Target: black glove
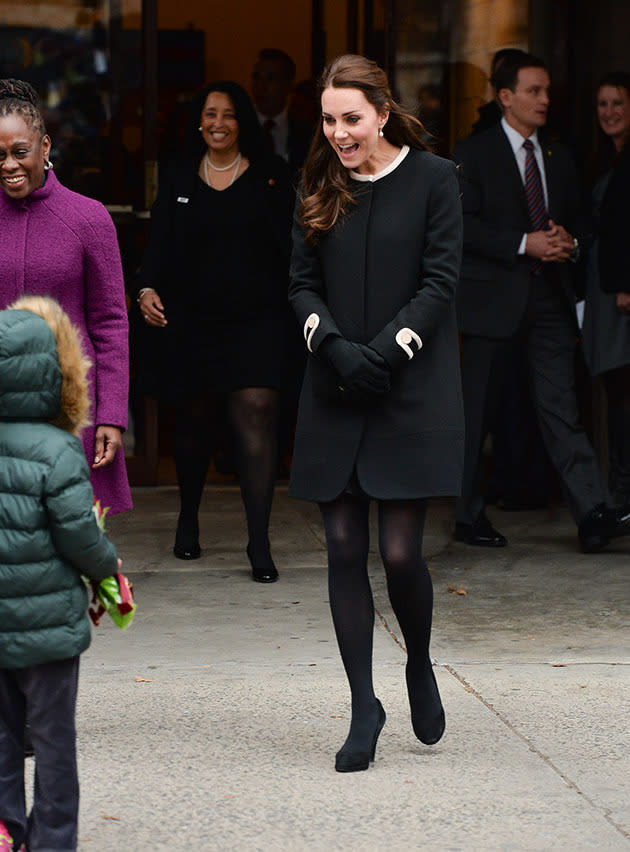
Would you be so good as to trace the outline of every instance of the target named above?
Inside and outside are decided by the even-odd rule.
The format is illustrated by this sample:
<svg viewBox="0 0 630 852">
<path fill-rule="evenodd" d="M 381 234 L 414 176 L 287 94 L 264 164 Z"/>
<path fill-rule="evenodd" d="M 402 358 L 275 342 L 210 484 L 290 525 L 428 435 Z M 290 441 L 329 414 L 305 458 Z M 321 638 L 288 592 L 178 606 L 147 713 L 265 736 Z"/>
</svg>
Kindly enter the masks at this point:
<svg viewBox="0 0 630 852">
<path fill-rule="evenodd" d="M 325 339 L 318 348 L 318 355 L 323 356 L 337 373 L 340 389 L 364 397 L 379 396 L 389 391 L 390 387 L 390 370 L 384 358 L 369 346 L 352 342 L 340 337 L 332 336 Z"/>
</svg>

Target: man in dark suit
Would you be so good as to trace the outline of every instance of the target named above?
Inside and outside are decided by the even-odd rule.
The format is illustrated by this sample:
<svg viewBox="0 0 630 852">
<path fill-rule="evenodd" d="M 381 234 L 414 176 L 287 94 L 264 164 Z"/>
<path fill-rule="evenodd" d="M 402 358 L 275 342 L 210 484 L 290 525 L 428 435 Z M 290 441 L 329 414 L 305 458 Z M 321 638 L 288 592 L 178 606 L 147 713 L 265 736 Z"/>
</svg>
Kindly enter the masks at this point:
<svg viewBox="0 0 630 852">
<path fill-rule="evenodd" d="M 288 106 L 289 96 L 293 87 L 296 73 L 295 63 L 289 55 L 280 49 L 266 48 L 260 51 L 252 75 L 252 94 L 260 122 L 267 133 L 271 150 L 285 159 L 294 173 L 298 171 L 304 163 L 312 135 L 313 128 L 299 122 L 289 113 Z"/>
<path fill-rule="evenodd" d="M 252 73 L 252 95 L 260 123 L 266 131 L 270 151 L 282 157 L 287 163 L 297 183 L 297 175 L 305 161 L 313 132 L 313 127 L 295 118 L 289 110 L 289 97 L 294 87 L 296 66 L 292 58 L 285 52 L 276 48 L 265 48 L 260 51 Z M 305 354 L 300 332 L 291 314 L 287 311 L 287 349 L 286 368 L 281 391 L 280 414 L 279 419 L 280 475 L 286 473 L 285 464 L 290 454 L 298 402 L 305 364 Z M 225 468 L 227 463 L 219 461 Z"/>
<path fill-rule="evenodd" d="M 561 478 L 584 551 L 601 550 L 612 538 L 630 533 L 630 511 L 614 510 L 595 455 L 580 423 L 574 387 L 574 351 L 578 335 L 570 263 L 578 254 L 581 227 L 578 182 L 570 155 L 561 146 L 544 143 L 537 134 L 547 121 L 550 81 L 543 62 L 527 53 L 517 61 L 504 63 L 494 72 L 497 96 L 503 115 L 500 123 L 457 144 L 453 155 L 463 173 L 464 249 L 457 307 L 463 347 L 462 376 L 467 435 L 462 495 L 457 503 L 455 538 L 469 544 L 497 547 L 508 543 L 486 518 L 481 493 L 481 452 L 502 383 L 517 345 L 526 346 L 533 395 L 546 447 Z"/>
<path fill-rule="evenodd" d="M 497 409 L 492 422 L 488 424 L 492 441 L 493 471 L 486 484 L 486 499 L 488 503 L 495 501 L 498 508 L 509 511 L 546 507 L 549 488 L 548 460 L 527 379 L 528 371 L 526 354 L 522 345 L 515 350 L 513 362 L 506 377 L 497 402 Z M 525 51 L 515 48 L 504 48 L 497 51 L 492 57 L 489 81 L 494 95 L 493 99 L 478 108 L 479 117 L 472 127 L 472 133 L 479 133 L 499 123 L 502 117 L 502 111 L 496 96 L 495 74 L 502 64 L 508 62 L 517 62 L 527 55 Z"/>
</svg>

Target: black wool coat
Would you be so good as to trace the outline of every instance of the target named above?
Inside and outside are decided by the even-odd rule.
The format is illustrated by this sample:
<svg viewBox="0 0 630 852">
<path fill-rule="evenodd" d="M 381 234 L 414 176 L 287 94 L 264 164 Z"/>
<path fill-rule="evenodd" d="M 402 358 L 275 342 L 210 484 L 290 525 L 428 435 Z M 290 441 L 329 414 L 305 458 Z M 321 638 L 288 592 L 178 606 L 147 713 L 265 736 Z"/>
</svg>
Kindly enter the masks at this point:
<svg viewBox="0 0 630 852">
<path fill-rule="evenodd" d="M 606 292 L 630 292 L 630 255 L 627 244 L 630 231 L 630 144 L 627 144 L 615 163 L 602 203 L 600 214 L 599 241 L 599 260 L 600 286 Z"/>
<path fill-rule="evenodd" d="M 459 272 L 462 237 L 461 203 L 453 164 L 427 152 L 411 149 L 405 159 L 390 173 L 372 182 L 351 181 L 356 204 L 314 247 L 305 243 L 305 230 L 295 215 L 289 297 L 310 350 L 300 402 L 289 494 L 296 497 L 317 502 L 332 500 L 344 491 L 355 468 L 360 485 L 369 496 L 379 499 L 406 499 L 459 494 L 462 465 L 464 433 L 454 295 Z M 331 334 L 373 346 L 393 368 L 391 390 L 377 401 L 362 405 L 345 399 L 331 370 L 317 354 L 321 342 Z M 404 329 L 416 334 L 423 344 L 419 350 L 413 341 L 407 351 L 395 338 Z"/>
</svg>

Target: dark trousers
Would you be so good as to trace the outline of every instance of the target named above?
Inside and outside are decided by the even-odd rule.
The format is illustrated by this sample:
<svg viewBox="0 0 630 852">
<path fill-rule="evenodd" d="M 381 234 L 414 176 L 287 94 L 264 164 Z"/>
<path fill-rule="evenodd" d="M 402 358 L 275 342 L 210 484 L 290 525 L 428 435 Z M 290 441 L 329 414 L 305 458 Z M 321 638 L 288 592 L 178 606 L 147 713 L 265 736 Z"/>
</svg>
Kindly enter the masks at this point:
<svg viewBox="0 0 630 852">
<path fill-rule="evenodd" d="M 523 345 L 515 346 L 515 358 L 501 390 L 494 419 L 490 425 L 494 463 L 493 472 L 485 493 L 496 497 L 518 502 L 537 501 L 544 502 L 549 492 L 548 471 L 548 458 L 543 442 L 531 393 L 529 379 L 529 367 Z"/>
<path fill-rule="evenodd" d="M 606 389 L 608 406 L 609 482 L 610 489 L 618 506 L 624 506 L 630 503 L 630 367 L 626 366 L 602 374 L 602 379 Z"/>
<path fill-rule="evenodd" d="M 484 507 L 481 491 L 483 444 L 496 411 L 501 389 L 513 361 L 515 349 L 521 344 L 525 347 L 531 390 L 544 443 L 551 459 L 558 472 L 574 519 L 578 524 L 590 510 L 600 503 L 611 503 L 610 495 L 603 480 L 598 461 L 581 424 L 576 397 L 574 360 L 577 338 L 577 328 L 565 296 L 551 276 L 531 276 L 529 303 L 517 335 L 507 340 L 465 335 L 462 342 L 462 381 L 466 430 L 465 456 L 462 493 L 456 504 L 456 520 L 470 525 L 478 518 Z"/>
<path fill-rule="evenodd" d="M 79 790 L 76 757 L 75 713 L 79 670 L 79 656 L 73 658 L 14 670 L 0 668 L 0 817 L 7 825 L 14 839 L 16 849 L 26 840 L 28 852 L 75 852 L 77 845 Z M 29 722 L 35 755 L 35 778 L 33 807 L 30 816 L 26 815 L 24 781 L 24 726 Z"/>
</svg>

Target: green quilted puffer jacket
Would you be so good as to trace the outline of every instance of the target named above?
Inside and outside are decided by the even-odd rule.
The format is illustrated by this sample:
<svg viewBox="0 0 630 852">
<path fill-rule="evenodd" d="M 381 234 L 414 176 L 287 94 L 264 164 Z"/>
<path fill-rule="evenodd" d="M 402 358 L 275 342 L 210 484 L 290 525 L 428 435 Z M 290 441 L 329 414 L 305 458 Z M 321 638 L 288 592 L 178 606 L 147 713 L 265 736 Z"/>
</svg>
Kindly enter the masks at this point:
<svg viewBox="0 0 630 852">
<path fill-rule="evenodd" d="M 74 657 L 89 647 L 91 636 L 87 592 L 81 574 L 98 580 L 117 572 L 117 551 L 99 529 L 92 510 L 93 497 L 88 468 L 79 438 L 48 422 L 60 415 L 62 380 L 54 334 L 45 320 L 28 310 L 7 310 L 0 312 L 0 668 L 13 669 Z"/>
</svg>

